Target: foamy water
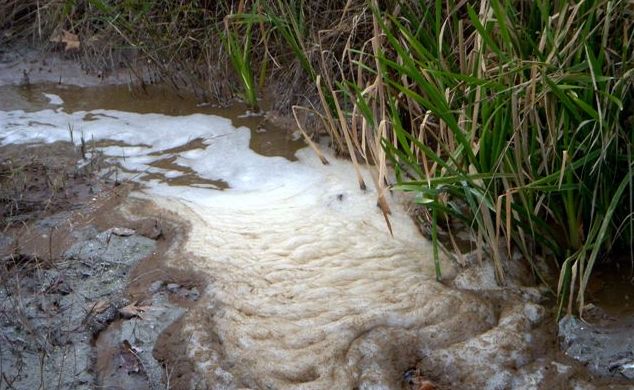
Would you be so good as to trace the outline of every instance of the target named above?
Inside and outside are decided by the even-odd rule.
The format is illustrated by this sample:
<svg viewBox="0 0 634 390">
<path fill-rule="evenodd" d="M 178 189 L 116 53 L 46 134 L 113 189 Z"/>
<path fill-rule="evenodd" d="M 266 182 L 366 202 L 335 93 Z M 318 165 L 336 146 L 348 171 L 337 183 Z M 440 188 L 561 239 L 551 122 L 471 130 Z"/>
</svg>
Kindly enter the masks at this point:
<svg viewBox="0 0 634 390">
<path fill-rule="evenodd" d="M 0 112 L 1 144 L 39 142 L 70 141 L 70 128 L 77 144 L 82 136 L 86 141 L 112 140 L 124 145 L 103 147 L 101 151 L 124 167 L 128 178 L 136 178 L 139 172 L 157 173 L 174 179 L 183 173 L 150 165 L 160 159 L 173 158 L 178 165 L 193 170 L 200 178 L 225 181 L 230 187 L 223 191 L 200 188 L 170 186 L 154 180 L 137 196 L 150 199 L 189 222 L 192 228 L 181 252 L 169 258 L 170 265 L 203 271 L 213 280 L 206 294 L 192 311 L 189 328 L 194 336 L 208 332 L 207 345 L 192 344 L 191 349 L 210 384 L 226 388 L 240 387 L 325 389 L 363 387 L 392 388 L 400 386 L 401 374 L 429 350 L 464 340 L 492 326 L 495 320 L 492 309 L 472 296 L 447 288 L 434 280 L 431 246 L 421 235 L 405 211 L 391 195 L 394 238 L 389 233 L 372 190 L 360 191 L 352 165 L 325 152 L 332 164 L 324 166 L 309 148 L 300 150 L 294 163 L 280 157 L 263 157 L 249 149 L 249 128 L 234 128 L 229 120 L 211 115 L 170 116 L 105 110 L 65 113 L 61 108 L 30 113 L 20 111 Z M 205 148 L 165 152 L 201 138 Z M 362 169 L 367 183 L 372 183 L 368 169 Z M 53 104 L 64 103 L 49 96 Z"/>
</svg>

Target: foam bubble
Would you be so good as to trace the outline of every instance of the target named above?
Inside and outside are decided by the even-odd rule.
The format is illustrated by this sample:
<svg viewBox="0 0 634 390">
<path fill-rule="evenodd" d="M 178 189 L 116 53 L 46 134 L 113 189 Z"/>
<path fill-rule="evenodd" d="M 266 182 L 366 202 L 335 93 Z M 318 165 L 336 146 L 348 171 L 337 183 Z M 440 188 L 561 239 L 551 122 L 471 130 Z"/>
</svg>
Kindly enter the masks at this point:
<svg viewBox="0 0 634 390">
<path fill-rule="evenodd" d="M 50 105 L 62 105 L 64 104 L 63 99 L 59 96 L 54 94 L 48 93 L 43 93 L 43 94 L 48 100 Z"/>
</svg>

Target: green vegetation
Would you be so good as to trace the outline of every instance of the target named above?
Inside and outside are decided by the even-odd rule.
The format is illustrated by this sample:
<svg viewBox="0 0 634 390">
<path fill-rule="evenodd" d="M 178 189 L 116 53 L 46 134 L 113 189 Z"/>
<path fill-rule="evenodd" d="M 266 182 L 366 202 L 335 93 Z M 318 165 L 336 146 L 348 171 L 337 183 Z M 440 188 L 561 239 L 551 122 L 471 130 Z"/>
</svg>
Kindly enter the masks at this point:
<svg viewBox="0 0 634 390">
<path fill-rule="evenodd" d="M 223 32 L 219 34 L 222 38 L 224 48 L 228 54 L 234 69 L 239 76 L 240 81 L 243 87 L 243 97 L 248 106 L 257 110 L 257 93 L 254 76 L 253 76 L 251 55 L 252 51 L 252 28 L 257 19 L 245 17 L 244 13 L 239 10 L 237 15 L 228 15 L 224 20 L 225 27 Z"/>
<path fill-rule="evenodd" d="M 632 204 L 634 165 L 631 148 L 634 138 L 631 121 L 633 62 L 631 21 L 625 2 L 611 1 L 570 2 L 481 1 L 478 8 L 438 1 L 431 7 L 426 3 L 403 5 L 398 16 L 374 8 L 374 17 L 386 39 L 375 57 L 376 66 L 356 60 L 369 74 L 381 78 L 385 99 L 383 112 L 391 126 L 393 139 L 384 138 L 383 146 L 397 169 L 399 189 L 416 192 L 419 200 L 441 218 L 459 219 L 476 230 L 496 264 L 498 281 L 504 282 L 502 249 L 518 248 L 529 262 L 537 254 L 556 258 L 561 269 L 558 288 L 561 310 L 576 292 L 580 309 L 584 303 L 584 292 L 596 260 L 613 250 L 632 249 Z M 366 122 L 379 116 L 368 108 L 376 101 L 360 92 L 358 83 L 349 90 Z"/>
<path fill-rule="evenodd" d="M 538 273 L 543 269 L 533 259 L 551 259 L 559 273 L 557 287 L 560 311 L 584 307 L 584 292 L 596 262 L 625 252 L 628 261 L 634 262 L 634 158 L 633 65 L 634 7 L 626 0 L 551 1 L 487 0 L 472 2 L 429 0 L 394 2 L 365 1 L 241 1 L 233 7 L 230 2 L 199 1 L 183 2 L 136 0 L 68 0 L 61 2 L 9 1 L 0 7 L 5 36 L 12 40 L 47 41 L 50 35 L 62 29 L 78 34 L 82 40 L 81 52 L 96 66 L 149 64 L 176 87 L 190 86 L 206 97 L 222 98 L 239 89 L 246 103 L 257 108 L 257 90 L 275 89 L 276 79 L 283 87 L 274 107 L 289 112 L 310 111 L 332 139 L 333 147 L 357 163 L 363 161 L 375 165 L 374 183 L 387 221 L 389 209 L 383 197 L 389 186 L 415 193 L 415 199 L 427 210 L 437 257 L 441 228 L 452 236 L 451 227 L 458 225 L 472 229 L 479 245 L 495 262 L 499 283 L 504 283 L 503 263 L 518 249 Z M 396 182 L 388 184 L 388 166 L 395 172 Z M 306 126 L 296 114 L 302 132 Z M 366 187 L 359 175 L 360 188 Z"/>
</svg>

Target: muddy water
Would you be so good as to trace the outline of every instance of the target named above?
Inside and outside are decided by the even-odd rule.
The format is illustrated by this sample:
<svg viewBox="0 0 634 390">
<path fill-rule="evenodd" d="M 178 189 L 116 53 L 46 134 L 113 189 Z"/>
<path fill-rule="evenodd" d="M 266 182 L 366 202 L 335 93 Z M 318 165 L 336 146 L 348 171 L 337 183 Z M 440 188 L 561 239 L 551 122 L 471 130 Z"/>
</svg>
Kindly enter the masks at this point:
<svg viewBox="0 0 634 390">
<path fill-rule="evenodd" d="M 196 114 L 216 115 L 230 119 L 236 127 L 245 126 L 251 130 L 250 147 L 258 153 L 267 156 L 282 156 L 291 160 L 295 159 L 294 154 L 297 150 L 305 146 L 304 142 L 295 135 L 290 135 L 287 130 L 279 127 L 265 119 L 263 115 L 250 114 L 244 105 L 236 104 L 226 107 L 212 106 L 201 102 L 195 97 L 189 94 L 175 94 L 173 90 L 158 86 L 148 86 L 144 89 L 122 85 L 91 87 L 80 87 L 54 84 L 37 84 L 26 86 L 0 86 L 0 111 L 21 110 L 30 112 L 59 107 L 64 112 L 90 111 L 97 109 L 125 111 L 140 113 L 156 113 L 174 116 Z M 45 94 L 55 94 L 63 100 L 63 105 L 52 104 Z M 266 101 L 261 106 L 266 107 Z M 88 120 L 92 115 L 88 114 Z"/>
<path fill-rule="evenodd" d="M 590 302 L 596 305 L 613 317 L 627 319 L 634 321 L 634 266 L 630 264 L 628 259 L 625 255 L 621 260 L 611 263 L 603 265 L 597 265 L 590 280 L 587 294 Z"/>
<path fill-rule="evenodd" d="M 573 378 L 575 368 L 554 362 L 554 342 L 541 327 L 547 315 L 538 290 L 531 288 L 498 289 L 490 283 L 493 273 L 479 275 L 478 283 L 451 287 L 456 272 L 451 262 L 443 258 L 444 284 L 435 281 L 430 247 L 406 213 L 403 199 L 391 194 L 393 237 L 389 234 L 372 189 L 360 191 L 352 165 L 323 150 L 330 162 L 327 166 L 285 131 L 270 125 L 263 117 L 246 113 L 244 107 L 218 108 L 199 106 L 193 98 L 176 96 L 159 89 L 147 94 L 117 86 L 94 89 L 63 88 L 53 85 L 35 85 L 27 88 L 1 87 L 0 124 L 4 125 L 3 141 L 21 143 L 70 139 L 69 126 L 74 129 L 74 142 L 81 145 L 78 134 L 84 134 L 89 148 L 101 151 L 120 168 L 117 175 L 143 184 L 143 189 L 132 194 L 129 201 L 146 200 L 151 206 L 130 211 L 130 218 L 164 209 L 186 227 L 181 245 L 164 249 L 165 264 L 173 269 L 195 273 L 207 287 L 198 301 L 169 329 L 160 344 L 178 350 L 188 372 L 176 372 L 177 388 L 291 388 L 314 389 L 353 388 L 408 388 L 413 371 L 450 388 L 525 388 L 534 382 L 546 389 Z M 361 169 L 365 182 L 372 183 L 371 168 Z M 478 285 L 487 283 L 494 292 L 480 293 Z M 172 363 L 165 353 L 155 354 Z"/>
</svg>

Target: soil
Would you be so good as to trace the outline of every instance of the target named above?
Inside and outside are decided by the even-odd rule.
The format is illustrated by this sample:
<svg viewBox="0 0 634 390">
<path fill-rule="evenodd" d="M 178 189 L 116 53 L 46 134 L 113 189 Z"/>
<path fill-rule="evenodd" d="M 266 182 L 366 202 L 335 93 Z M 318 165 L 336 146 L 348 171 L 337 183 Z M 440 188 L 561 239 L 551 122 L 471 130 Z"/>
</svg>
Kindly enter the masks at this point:
<svg viewBox="0 0 634 390">
<path fill-rule="evenodd" d="M 51 225 L 55 225 L 55 221 L 43 218 L 62 212 L 81 208 L 101 191 L 99 183 L 93 179 L 92 173 L 102 168 L 103 164 L 100 158 L 82 159 L 82 155 L 72 144 L 59 142 L 51 145 L 33 145 L 23 146 L 9 145 L 0 147 L 0 219 L 0 229 L 5 229 L 32 222 L 39 218 L 38 227 L 42 230 Z M 77 160 L 83 160 L 77 165 Z"/>
<path fill-rule="evenodd" d="M 66 53 L 60 52 L 52 53 L 48 51 L 13 46 L 0 48 L 0 85 L 27 85 L 34 83 L 50 82 L 62 85 L 89 86 L 119 84 L 124 84 L 139 80 L 136 73 L 128 72 L 124 70 L 115 71 L 97 70 L 89 73 L 81 64 L 77 53 Z M 149 81 L 149 74 L 144 74 L 144 78 Z"/>
<path fill-rule="evenodd" d="M 170 379 L 171 366 L 188 361 L 182 354 L 175 354 L 163 341 L 156 355 L 154 346 L 162 332 L 183 314 L 205 292 L 201 276 L 163 266 L 163 254 L 182 237 L 184 227 L 165 216 L 165 212 L 156 210 L 154 217 L 135 218 L 120 211 L 125 203 L 130 208 L 142 206 L 128 204 L 127 195 L 134 185 L 127 183 L 119 185 L 98 178 L 95 170 L 82 171 L 77 168 L 78 152 L 71 144 L 58 144 L 0 148 L 0 159 L 10 172 L 20 172 L 3 176 L 3 231 L 0 237 L 0 372 L 0 389 L 43 388 L 75 389 L 100 387 L 107 388 L 162 388 Z M 51 172 L 64 179 L 55 192 L 51 188 Z M 17 183 L 28 183 L 20 188 Z"/>
</svg>

